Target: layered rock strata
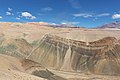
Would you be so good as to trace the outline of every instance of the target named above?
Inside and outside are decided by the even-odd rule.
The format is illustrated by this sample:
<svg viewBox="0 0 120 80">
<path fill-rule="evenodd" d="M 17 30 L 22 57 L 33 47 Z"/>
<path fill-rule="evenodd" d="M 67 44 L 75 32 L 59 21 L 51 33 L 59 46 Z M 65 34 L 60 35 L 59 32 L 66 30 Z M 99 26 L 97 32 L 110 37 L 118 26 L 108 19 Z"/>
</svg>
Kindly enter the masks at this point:
<svg viewBox="0 0 120 80">
<path fill-rule="evenodd" d="M 44 65 L 44 66 L 53 68 L 59 70 L 67 71 L 84 72 L 90 72 L 95 74 L 99 74 L 116 75 L 120 75 L 120 59 L 119 61 L 120 55 L 120 44 L 118 40 L 116 38 L 112 37 L 106 37 L 100 40 L 92 42 L 86 42 L 73 40 L 59 37 L 60 36 L 52 35 L 45 35 L 45 37 L 41 40 L 39 44 L 30 54 L 28 58 L 32 60 L 36 61 Z"/>
</svg>

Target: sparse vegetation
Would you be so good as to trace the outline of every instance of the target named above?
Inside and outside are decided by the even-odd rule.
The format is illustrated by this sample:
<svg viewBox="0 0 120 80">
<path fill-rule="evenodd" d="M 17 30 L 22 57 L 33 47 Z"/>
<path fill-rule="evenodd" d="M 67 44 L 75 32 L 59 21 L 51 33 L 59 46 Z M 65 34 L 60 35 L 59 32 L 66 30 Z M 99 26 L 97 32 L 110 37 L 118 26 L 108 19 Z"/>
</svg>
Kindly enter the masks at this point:
<svg viewBox="0 0 120 80">
<path fill-rule="evenodd" d="M 40 40 L 35 40 L 30 44 L 34 47 L 37 46 L 39 41 Z"/>
</svg>

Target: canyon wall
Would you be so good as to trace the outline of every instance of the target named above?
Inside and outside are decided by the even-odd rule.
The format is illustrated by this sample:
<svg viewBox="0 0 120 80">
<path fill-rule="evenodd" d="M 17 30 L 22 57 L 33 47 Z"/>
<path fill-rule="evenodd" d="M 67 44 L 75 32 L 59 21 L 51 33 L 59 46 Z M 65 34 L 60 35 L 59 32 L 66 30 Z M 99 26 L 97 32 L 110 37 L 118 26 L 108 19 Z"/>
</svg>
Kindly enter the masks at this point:
<svg viewBox="0 0 120 80">
<path fill-rule="evenodd" d="M 36 46 L 34 49 L 26 40 L 22 39 L 12 39 L 1 37 L 0 40 L 0 53 L 12 56 L 23 59 L 29 59 L 42 64 L 44 66 L 48 68 L 65 71 L 80 72 L 92 73 L 97 74 L 116 75 L 120 75 L 120 41 L 113 37 L 106 37 L 102 39 L 96 41 L 90 42 L 77 41 L 77 40 L 63 38 L 58 36 L 54 35 L 47 34 L 42 38 Z"/>
<path fill-rule="evenodd" d="M 120 59 L 119 61 L 120 55 L 120 44 L 118 40 L 116 38 L 112 37 L 106 37 L 100 40 L 91 42 L 86 42 L 73 40 L 59 37 L 60 36 L 52 35 L 45 35 L 45 36 L 40 42 L 38 46 L 32 51 L 28 57 L 30 59 L 38 62 L 44 65 L 44 66 L 58 70 L 68 71 L 79 72 L 88 72 L 96 74 L 116 75 L 120 75 Z"/>
</svg>

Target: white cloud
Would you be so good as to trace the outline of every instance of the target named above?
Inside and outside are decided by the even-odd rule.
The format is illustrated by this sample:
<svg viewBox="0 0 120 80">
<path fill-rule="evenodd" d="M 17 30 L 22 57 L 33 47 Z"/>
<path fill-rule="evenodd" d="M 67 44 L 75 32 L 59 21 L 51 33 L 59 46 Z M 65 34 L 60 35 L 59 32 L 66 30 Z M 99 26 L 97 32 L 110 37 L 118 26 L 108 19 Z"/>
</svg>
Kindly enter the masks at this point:
<svg viewBox="0 0 120 80">
<path fill-rule="evenodd" d="M 99 14 L 91 13 L 80 13 L 76 14 L 73 14 L 74 17 L 79 17 L 88 18 L 92 17 L 93 18 L 101 17 L 110 16 L 112 14 L 108 13 L 103 13 Z"/>
<path fill-rule="evenodd" d="M 31 16 L 31 19 L 36 19 L 36 17 L 35 16 Z"/>
<path fill-rule="evenodd" d="M 31 13 L 27 12 L 22 12 L 22 16 L 27 17 L 31 17 L 33 15 Z"/>
<path fill-rule="evenodd" d="M 1 19 L 4 17 L 0 16 L 0 20 Z"/>
<path fill-rule="evenodd" d="M 37 18 L 30 13 L 28 12 L 23 12 L 22 11 L 21 16 L 26 18 L 27 19 L 35 19 Z"/>
<path fill-rule="evenodd" d="M 79 22 L 72 22 L 66 21 L 68 22 L 63 22 L 60 24 L 66 24 L 75 25 L 81 23 Z"/>
<path fill-rule="evenodd" d="M 12 11 L 12 9 L 10 8 L 8 8 L 8 11 Z"/>
<path fill-rule="evenodd" d="M 109 16 L 111 14 L 109 13 L 102 13 L 97 15 L 98 17 Z"/>
<path fill-rule="evenodd" d="M 9 15 L 13 15 L 13 13 L 7 11 L 6 14 L 6 15 L 11 16 Z"/>
<path fill-rule="evenodd" d="M 47 11 L 51 11 L 54 10 L 50 7 L 44 7 L 46 8 L 43 8 L 40 10 L 45 12 Z"/>
<path fill-rule="evenodd" d="M 116 14 L 112 15 L 112 18 L 115 19 L 120 19 L 120 14 Z"/>
<path fill-rule="evenodd" d="M 11 11 L 13 10 L 10 8 L 8 8 L 8 12 L 7 10 L 6 15 L 10 16 L 13 15 L 14 15 Z"/>
<path fill-rule="evenodd" d="M 79 13 L 77 14 L 73 14 L 73 16 L 78 17 L 82 17 L 86 18 L 93 17 L 93 15 L 91 14 L 83 13 Z"/>
<path fill-rule="evenodd" d="M 66 22 L 62 22 L 61 24 L 68 24 Z"/>
<path fill-rule="evenodd" d="M 55 23 L 48 23 L 52 25 L 58 25 Z"/>
<path fill-rule="evenodd" d="M 67 23 L 75 25 L 81 23 L 79 22 L 69 22 Z"/>
</svg>

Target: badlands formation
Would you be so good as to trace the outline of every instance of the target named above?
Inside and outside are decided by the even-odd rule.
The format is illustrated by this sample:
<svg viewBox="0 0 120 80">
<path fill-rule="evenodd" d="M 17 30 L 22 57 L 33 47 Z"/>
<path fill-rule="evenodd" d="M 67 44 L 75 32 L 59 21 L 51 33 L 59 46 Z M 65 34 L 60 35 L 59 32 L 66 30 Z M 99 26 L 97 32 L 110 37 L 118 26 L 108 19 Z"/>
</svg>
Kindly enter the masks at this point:
<svg viewBox="0 0 120 80">
<path fill-rule="evenodd" d="M 57 27 L 53 27 L 47 23 L 43 22 L 39 22 L 19 23 L 5 22 L 1 22 L 0 25 L 0 80 L 120 80 L 120 29 L 108 28 L 97 29 L 73 28 Z"/>
</svg>

